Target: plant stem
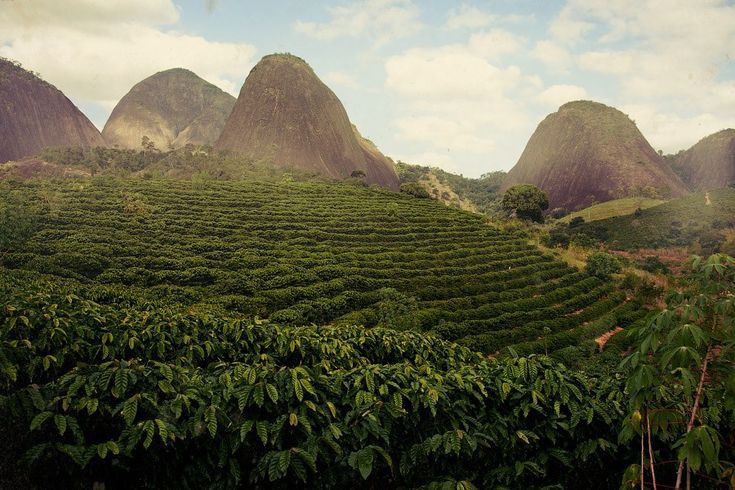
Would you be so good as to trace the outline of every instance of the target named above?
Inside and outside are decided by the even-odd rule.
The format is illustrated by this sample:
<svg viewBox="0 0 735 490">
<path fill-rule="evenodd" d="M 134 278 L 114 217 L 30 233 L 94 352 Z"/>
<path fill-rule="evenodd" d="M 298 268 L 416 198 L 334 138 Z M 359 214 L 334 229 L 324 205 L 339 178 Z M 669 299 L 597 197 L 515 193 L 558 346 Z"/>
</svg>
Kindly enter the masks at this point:
<svg viewBox="0 0 735 490">
<path fill-rule="evenodd" d="M 641 490 L 645 490 L 645 481 L 644 472 L 645 464 L 644 457 L 645 453 L 644 436 L 644 431 L 641 426 L 641 451 L 640 474 L 640 485 Z"/>
<path fill-rule="evenodd" d="M 656 477 L 654 466 L 654 455 L 652 446 L 651 433 L 651 428 L 649 414 L 648 410 L 646 410 L 646 424 L 648 444 L 649 460 L 651 475 L 652 477 L 653 489 L 657 490 L 657 486 Z"/>
<path fill-rule="evenodd" d="M 706 375 L 711 348 L 712 347 L 708 346 L 705 354 L 699 381 L 689 421 L 687 425 L 687 428 L 686 435 L 692 430 L 699 407 L 700 400 Z M 685 459 L 679 462 L 675 487 L 676 490 L 681 490 L 681 486 Z"/>
</svg>

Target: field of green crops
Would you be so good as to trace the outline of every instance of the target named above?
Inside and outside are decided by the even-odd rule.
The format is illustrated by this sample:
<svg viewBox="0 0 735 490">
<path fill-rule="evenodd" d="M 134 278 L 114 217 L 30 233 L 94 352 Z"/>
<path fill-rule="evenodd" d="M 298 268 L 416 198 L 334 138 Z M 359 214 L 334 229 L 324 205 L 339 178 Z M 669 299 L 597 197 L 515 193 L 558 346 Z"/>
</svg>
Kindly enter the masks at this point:
<svg viewBox="0 0 735 490">
<path fill-rule="evenodd" d="M 531 246 L 524 234 L 500 230 L 479 216 L 447 208 L 436 201 L 352 185 L 320 183 L 207 182 L 97 179 L 81 181 L 2 183 L 0 194 L 7 202 L 18 202 L 18 196 L 39 205 L 32 234 L 13 244 L 0 257 L 2 266 L 60 276 L 84 284 L 119 286 L 153 300 L 172 302 L 201 311 L 214 311 L 247 318 L 265 318 L 282 325 L 363 325 L 436 332 L 439 336 L 489 354 L 513 344 L 525 352 L 555 351 L 602 332 L 622 321 L 633 321 L 641 315 L 611 284 L 578 271 Z"/>
</svg>

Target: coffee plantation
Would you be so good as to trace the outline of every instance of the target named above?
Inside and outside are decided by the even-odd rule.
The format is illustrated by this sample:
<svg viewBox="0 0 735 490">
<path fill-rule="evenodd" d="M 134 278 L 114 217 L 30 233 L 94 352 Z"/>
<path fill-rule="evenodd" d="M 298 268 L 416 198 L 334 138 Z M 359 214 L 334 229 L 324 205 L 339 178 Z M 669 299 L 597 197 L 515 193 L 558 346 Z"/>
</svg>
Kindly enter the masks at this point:
<svg viewBox="0 0 735 490">
<path fill-rule="evenodd" d="M 205 311 L 215 310 L 248 318 L 266 318 L 283 325 L 376 325 L 432 331 L 476 350 L 493 353 L 507 346 L 579 329 L 625 305 L 625 299 L 609 282 L 591 277 L 536 249 L 521 232 L 500 230 L 480 216 L 448 208 L 434 201 L 352 185 L 319 183 L 209 182 L 98 179 L 78 181 L 7 183 L 0 185 L 0 195 L 10 202 L 19 194 L 35 204 L 36 230 L 29 238 L 7 246 L 0 258 L 2 266 L 38 271 L 76 280 L 84 284 L 97 283 L 123 286 L 152 299 L 165 299 Z M 569 341 L 553 345 L 566 348 Z"/>
<path fill-rule="evenodd" d="M 100 178 L 83 180 L 0 182 L 0 387 L 0 441 L 0 488 L 590 488 L 631 488 L 650 483 L 646 465 L 706 461 L 695 467 L 696 488 L 718 488 L 732 477 L 734 376 L 713 371 L 696 402 L 698 420 L 683 424 L 692 389 L 674 372 L 644 404 L 629 396 L 635 373 L 649 366 L 618 366 L 625 356 L 653 349 L 647 338 L 668 338 L 691 325 L 665 324 L 612 276 L 598 277 L 572 267 L 533 246 L 523 230 L 413 196 L 364 187 L 358 183 L 171 181 Z M 717 346 L 694 343 L 725 368 L 732 359 L 732 260 L 715 256 L 697 266 L 718 274 Z M 632 333 L 609 337 L 602 353 L 594 340 L 622 327 Z M 656 440 L 641 452 L 646 431 Z"/>
</svg>

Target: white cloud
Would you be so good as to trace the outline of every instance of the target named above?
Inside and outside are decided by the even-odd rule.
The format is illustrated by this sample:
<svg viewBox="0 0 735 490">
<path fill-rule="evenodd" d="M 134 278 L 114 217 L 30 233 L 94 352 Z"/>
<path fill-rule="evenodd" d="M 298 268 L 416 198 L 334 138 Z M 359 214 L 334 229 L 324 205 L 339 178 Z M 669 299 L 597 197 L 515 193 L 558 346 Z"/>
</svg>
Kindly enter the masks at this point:
<svg viewBox="0 0 735 490">
<path fill-rule="evenodd" d="M 732 123 L 731 114 L 735 113 L 735 82 L 731 79 L 732 57 L 735 52 L 735 5 L 725 0 L 569 0 L 550 25 L 551 39 L 543 41 L 547 56 L 554 57 L 548 49 L 552 44 L 574 52 L 578 67 L 597 76 L 605 77 L 619 91 L 610 98 L 619 105 L 634 108 L 631 114 L 638 118 L 642 132 L 665 151 L 674 151 L 688 146 L 705 135 Z M 537 57 L 543 56 L 540 42 Z"/>
<path fill-rule="evenodd" d="M 22 62 L 25 67 L 41 73 L 42 77 L 57 86 L 74 100 L 94 103 L 108 110 L 137 82 L 158 71 L 174 67 L 187 68 L 236 96 L 240 84 L 253 64 L 255 48 L 249 44 L 212 42 L 202 37 L 163 29 L 167 26 L 174 27 L 179 18 L 178 10 L 170 0 L 133 0 L 126 2 L 112 2 L 105 0 L 72 0 L 61 3 L 51 0 L 26 0 L 22 2 L 4 2 L 0 14 L 0 55 Z"/>
<path fill-rule="evenodd" d="M 722 0 L 709 0 L 666 2 L 659 0 L 593 0 L 571 0 L 555 21 L 595 23 L 594 35 L 587 35 L 588 48 L 579 57 L 579 66 L 590 71 L 618 77 L 623 98 L 640 100 L 669 98 L 682 105 L 678 109 L 723 110 L 735 111 L 735 88 L 731 81 L 720 80 L 719 74 L 727 66 L 732 64 L 732 55 L 735 50 L 735 6 Z"/>
<path fill-rule="evenodd" d="M 620 109 L 631 117 L 654 148 L 662 150 L 666 153 L 675 153 L 683 149 L 687 149 L 704 137 L 725 128 L 735 127 L 735 116 L 722 116 L 709 113 L 704 113 L 691 117 L 683 117 L 676 114 L 659 112 L 654 106 L 645 104 L 622 105 Z"/>
<path fill-rule="evenodd" d="M 328 84 L 340 85 L 351 88 L 355 88 L 359 86 L 357 80 L 351 75 L 345 72 L 341 71 L 332 71 L 327 73 L 324 77 Z"/>
<path fill-rule="evenodd" d="M 558 85 L 553 85 L 544 90 L 538 96 L 538 100 L 542 103 L 550 107 L 555 109 L 567 102 L 577 100 L 585 99 L 587 96 L 587 91 L 582 87 L 574 85 L 569 85 L 562 84 Z"/>
<path fill-rule="evenodd" d="M 408 163 L 416 164 L 433 167 L 437 167 L 452 173 L 461 173 L 461 169 L 453 159 L 448 151 L 443 152 L 437 151 L 428 151 L 426 152 L 410 153 L 400 156 L 398 160 Z"/>
<path fill-rule="evenodd" d="M 467 47 L 470 52 L 488 59 L 497 59 L 509 54 L 518 53 L 525 43 L 524 39 L 508 31 L 500 29 L 494 29 L 489 31 L 473 34 L 470 38 Z"/>
<path fill-rule="evenodd" d="M 530 53 L 532 57 L 542 62 L 554 71 L 565 71 L 569 66 L 573 59 L 571 53 L 563 46 L 556 42 L 548 40 L 537 41 Z"/>
<path fill-rule="evenodd" d="M 410 0 L 361 0 L 356 2 L 328 8 L 331 20 L 323 23 L 298 20 L 294 25 L 296 31 L 313 38 L 321 40 L 332 40 L 342 37 L 353 37 L 357 38 L 368 37 L 372 39 L 375 46 L 380 46 L 395 39 L 409 36 L 417 32 L 422 26 L 418 18 L 420 13 L 419 8 Z"/>
<path fill-rule="evenodd" d="M 446 28 L 451 30 L 464 29 L 476 29 L 486 27 L 498 18 L 497 17 L 475 7 L 467 4 L 462 5 L 449 11 Z"/>
<path fill-rule="evenodd" d="M 446 168 L 461 161 L 467 173 L 478 174 L 487 171 L 499 146 L 499 139 L 531 124 L 526 102 L 537 94 L 543 84 L 538 77 L 525 75 L 517 66 L 501 64 L 497 61 L 503 57 L 520 51 L 526 40 L 500 30 L 493 30 L 470 36 L 466 42 L 430 48 L 413 48 L 391 57 L 385 63 L 387 88 L 401 97 L 401 105 L 393 123 L 397 139 L 421 145 L 434 155 L 442 155 L 441 163 Z"/>
</svg>

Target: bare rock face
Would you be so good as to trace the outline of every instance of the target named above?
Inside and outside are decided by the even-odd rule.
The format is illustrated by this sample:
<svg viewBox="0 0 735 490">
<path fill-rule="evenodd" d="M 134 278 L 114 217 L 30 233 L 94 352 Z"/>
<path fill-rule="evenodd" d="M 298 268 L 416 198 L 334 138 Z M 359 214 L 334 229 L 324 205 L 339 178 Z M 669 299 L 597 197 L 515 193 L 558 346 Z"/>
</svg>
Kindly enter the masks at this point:
<svg viewBox="0 0 735 490">
<path fill-rule="evenodd" d="M 157 73 L 136 84 L 119 102 L 112 112 L 103 130 L 102 134 L 109 146 L 131 149 L 140 149 L 144 135 L 159 149 L 179 148 L 188 144 L 201 145 L 213 144 L 219 136 L 235 102 L 235 98 L 188 70 L 177 68 Z"/>
<path fill-rule="evenodd" d="M 11 61 L 0 58 L 0 163 L 35 155 L 45 148 L 52 147 L 81 146 L 85 147 L 104 146 L 104 142 L 98 130 L 88 119 L 60 90 Z"/>
<path fill-rule="evenodd" d="M 676 155 L 673 159 L 672 165 L 693 190 L 704 190 L 720 188 L 735 183 L 735 129 L 726 129 L 703 138 L 691 148 Z"/>
<path fill-rule="evenodd" d="M 338 98 L 316 75 L 306 62 L 292 55 L 277 54 L 264 57 L 252 70 L 245 81 L 233 110 L 215 147 L 220 150 L 229 150 L 258 161 L 264 161 L 282 168 L 295 168 L 318 173 L 326 177 L 338 179 L 348 178 L 355 172 L 363 171 L 367 183 L 376 184 L 398 190 L 400 183 L 392 163 L 371 143 L 361 137 L 351 124 L 344 108 Z"/>
<path fill-rule="evenodd" d="M 687 192 L 685 185 L 646 140 L 632 121 L 617 109 L 591 101 L 574 101 L 561 106 L 558 111 L 547 116 L 539 125 L 531 137 L 517 164 L 510 170 L 504 184 L 504 189 L 519 183 L 529 183 L 537 186 L 547 193 L 551 208 L 563 207 L 572 210 L 589 205 L 593 202 L 601 202 L 625 197 L 645 195 L 665 197 L 679 197 Z"/>
</svg>

